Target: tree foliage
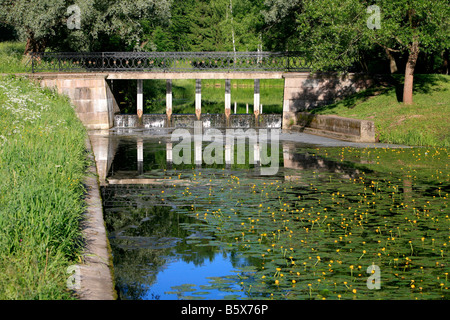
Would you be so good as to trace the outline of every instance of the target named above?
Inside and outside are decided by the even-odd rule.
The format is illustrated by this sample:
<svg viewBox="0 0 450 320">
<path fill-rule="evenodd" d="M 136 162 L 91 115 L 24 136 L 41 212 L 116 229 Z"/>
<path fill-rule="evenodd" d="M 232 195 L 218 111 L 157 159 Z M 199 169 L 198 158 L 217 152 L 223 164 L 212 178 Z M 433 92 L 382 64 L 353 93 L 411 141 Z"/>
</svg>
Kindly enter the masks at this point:
<svg viewBox="0 0 450 320">
<path fill-rule="evenodd" d="M 0 0 L 0 24 L 14 26 L 14 32 L 27 41 L 27 52 L 44 50 L 48 48 L 57 51 L 128 51 L 132 50 L 155 51 L 292 51 L 297 50 L 302 51 L 312 60 L 317 70 L 346 70 L 405 72 L 408 87 L 412 87 L 412 76 L 418 63 L 428 66 L 424 70 L 435 71 L 434 64 L 440 63 L 442 72 L 448 72 L 450 6 L 448 0 L 135 0 Z M 68 7 L 75 4 L 79 7 L 81 20 L 80 29 L 68 28 L 68 22 L 72 17 Z M 379 8 L 379 28 L 368 28 L 374 12 L 367 9 L 374 5 Z"/>
<path fill-rule="evenodd" d="M 300 45 L 298 36 L 297 35 L 297 20 L 296 22 L 297 15 L 301 14 L 303 9 L 302 0 L 293 0 L 289 1 L 279 0 L 265 0 L 261 11 L 264 18 L 264 43 L 268 50 L 283 50 L 293 51 L 299 49 Z"/>
<path fill-rule="evenodd" d="M 145 50 L 154 51 L 256 51 L 263 41 L 261 32 L 264 24 L 264 20 L 261 12 L 262 0 L 173 0 L 170 23 L 166 26 L 157 26 L 148 21 L 143 22 L 146 26 L 145 43 Z"/>
<path fill-rule="evenodd" d="M 297 15 L 297 28 L 300 46 L 309 50 L 314 60 L 314 66 L 319 70 L 329 70 L 340 69 L 351 66 L 360 60 L 364 53 L 378 48 L 387 54 L 392 62 L 394 52 L 406 56 L 405 75 L 405 82 L 403 100 L 407 104 L 412 103 L 413 75 L 420 53 L 440 53 L 450 47 L 450 6 L 448 0 L 379 0 L 375 1 L 355 0 L 302 0 L 303 9 L 301 13 Z M 378 26 L 373 26 L 371 18 L 379 12 Z M 378 12 L 369 9 L 375 4 Z"/>
<path fill-rule="evenodd" d="M 103 41 L 106 37 L 114 42 L 114 37 L 119 38 L 122 45 L 138 49 L 142 30 L 140 20 L 145 18 L 157 21 L 169 19 L 171 0 L 80 0 L 76 1 L 54 0 L 0 0 L 0 21 L 15 27 L 21 38 L 27 40 L 26 52 L 43 51 L 48 47 L 81 51 L 86 51 L 100 49 Z M 78 6 L 80 13 L 80 28 L 69 28 L 67 23 L 72 13 L 67 9 L 72 5 Z"/>
</svg>

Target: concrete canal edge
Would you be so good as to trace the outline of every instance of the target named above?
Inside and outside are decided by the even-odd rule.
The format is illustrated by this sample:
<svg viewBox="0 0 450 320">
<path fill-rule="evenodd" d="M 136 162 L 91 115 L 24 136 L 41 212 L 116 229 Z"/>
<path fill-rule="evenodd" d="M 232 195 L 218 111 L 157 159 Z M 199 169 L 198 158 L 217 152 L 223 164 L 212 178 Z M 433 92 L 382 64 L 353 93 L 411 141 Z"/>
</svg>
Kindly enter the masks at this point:
<svg viewBox="0 0 450 320">
<path fill-rule="evenodd" d="M 375 125 L 373 121 L 347 118 L 334 115 L 320 115 L 303 112 L 298 112 L 296 115 L 296 123 L 290 127 L 292 131 L 302 132 L 322 136 L 345 141 L 374 143 L 377 141 L 376 134 Z"/>
<path fill-rule="evenodd" d="M 87 207 L 85 214 L 85 218 L 82 222 L 82 228 L 86 246 L 83 255 L 83 263 L 79 265 L 79 285 L 75 291 L 79 299 L 84 300 L 114 300 L 118 297 L 114 288 L 112 258 L 109 243 L 103 218 L 103 211 L 102 202 L 95 161 L 89 137 L 86 137 L 86 147 L 88 154 L 89 165 L 84 183 L 87 189 L 87 193 L 85 199 Z"/>
</svg>

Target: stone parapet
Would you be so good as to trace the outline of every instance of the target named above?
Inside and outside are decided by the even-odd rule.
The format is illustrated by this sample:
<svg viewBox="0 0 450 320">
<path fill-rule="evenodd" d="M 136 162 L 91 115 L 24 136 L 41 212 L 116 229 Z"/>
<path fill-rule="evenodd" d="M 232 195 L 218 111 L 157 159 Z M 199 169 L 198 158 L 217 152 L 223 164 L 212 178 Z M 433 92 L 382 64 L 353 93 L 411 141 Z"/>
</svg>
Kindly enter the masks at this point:
<svg viewBox="0 0 450 320">
<path fill-rule="evenodd" d="M 291 127 L 292 130 L 307 133 L 343 140 L 355 142 L 368 142 L 372 143 L 376 142 L 375 126 L 373 121 L 354 119 L 330 115 L 318 115 L 302 112 L 295 115 L 297 119 L 296 124 Z"/>
</svg>

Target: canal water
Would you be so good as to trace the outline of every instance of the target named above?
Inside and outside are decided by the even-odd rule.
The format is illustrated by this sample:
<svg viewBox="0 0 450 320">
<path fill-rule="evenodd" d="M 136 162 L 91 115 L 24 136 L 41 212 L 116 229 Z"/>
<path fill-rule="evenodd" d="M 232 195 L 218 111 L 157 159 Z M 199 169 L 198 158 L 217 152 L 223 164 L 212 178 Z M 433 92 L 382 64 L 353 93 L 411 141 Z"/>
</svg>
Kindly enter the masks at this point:
<svg viewBox="0 0 450 320">
<path fill-rule="evenodd" d="M 404 148 L 393 146 L 378 147 L 359 145 L 313 144 L 307 135 L 299 134 L 296 139 L 260 142 L 260 148 L 255 148 L 251 141 L 245 140 L 245 156 L 240 158 L 237 141 L 230 150 L 223 139 L 223 148 L 214 150 L 223 154 L 223 162 L 210 163 L 205 155 L 211 151 L 211 141 L 202 141 L 202 160 L 197 162 L 195 142 L 189 143 L 190 152 L 183 150 L 191 161 L 177 162 L 177 144 L 166 131 L 119 134 L 113 132 L 107 136 L 90 136 L 99 170 L 104 209 L 104 217 L 112 252 L 116 287 L 120 299 L 146 300 L 199 299 L 449 299 L 450 211 L 448 207 L 450 187 L 449 152 L 443 148 Z M 264 142 L 273 162 L 262 162 L 261 152 Z M 262 169 L 269 166 L 277 169 L 267 176 Z"/>
</svg>

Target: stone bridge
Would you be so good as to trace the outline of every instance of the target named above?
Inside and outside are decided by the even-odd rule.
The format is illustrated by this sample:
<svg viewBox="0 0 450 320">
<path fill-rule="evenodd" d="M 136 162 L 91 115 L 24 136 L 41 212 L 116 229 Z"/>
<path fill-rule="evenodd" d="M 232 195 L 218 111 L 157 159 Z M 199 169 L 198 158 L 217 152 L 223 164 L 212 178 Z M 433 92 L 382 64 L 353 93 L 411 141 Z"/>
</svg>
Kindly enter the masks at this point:
<svg viewBox="0 0 450 320">
<path fill-rule="evenodd" d="M 201 117 L 201 84 L 203 79 L 225 79 L 225 95 L 224 113 L 228 121 L 231 113 L 231 99 L 230 80 L 235 79 L 254 79 L 254 108 L 252 113 L 257 120 L 260 113 L 260 79 L 284 79 L 284 87 L 282 128 L 288 128 L 297 124 L 297 113 L 330 103 L 337 99 L 365 88 L 372 83 L 367 76 L 357 74 L 319 73 L 311 73 L 307 58 L 299 53 L 243 52 L 238 53 L 228 52 L 152 53 L 145 52 L 131 53 L 100 53 L 33 53 L 31 64 L 31 77 L 40 82 L 42 86 L 56 88 L 59 93 L 66 94 L 74 105 L 80 119 L 88 129 L 111 129 L 114 125 L 114 117 L 120 110 L 111 89 L 111 80 L 130 80 L 137 81 L 137 116 L 141 120 L 143 112 L 143 81 L 150 79 L 166 80 L 166 117 L 169 124 L 172 116 L 172 79 L 196 79 L 195 106 L 193 112 L 200 121 Z"/>
</svg>

